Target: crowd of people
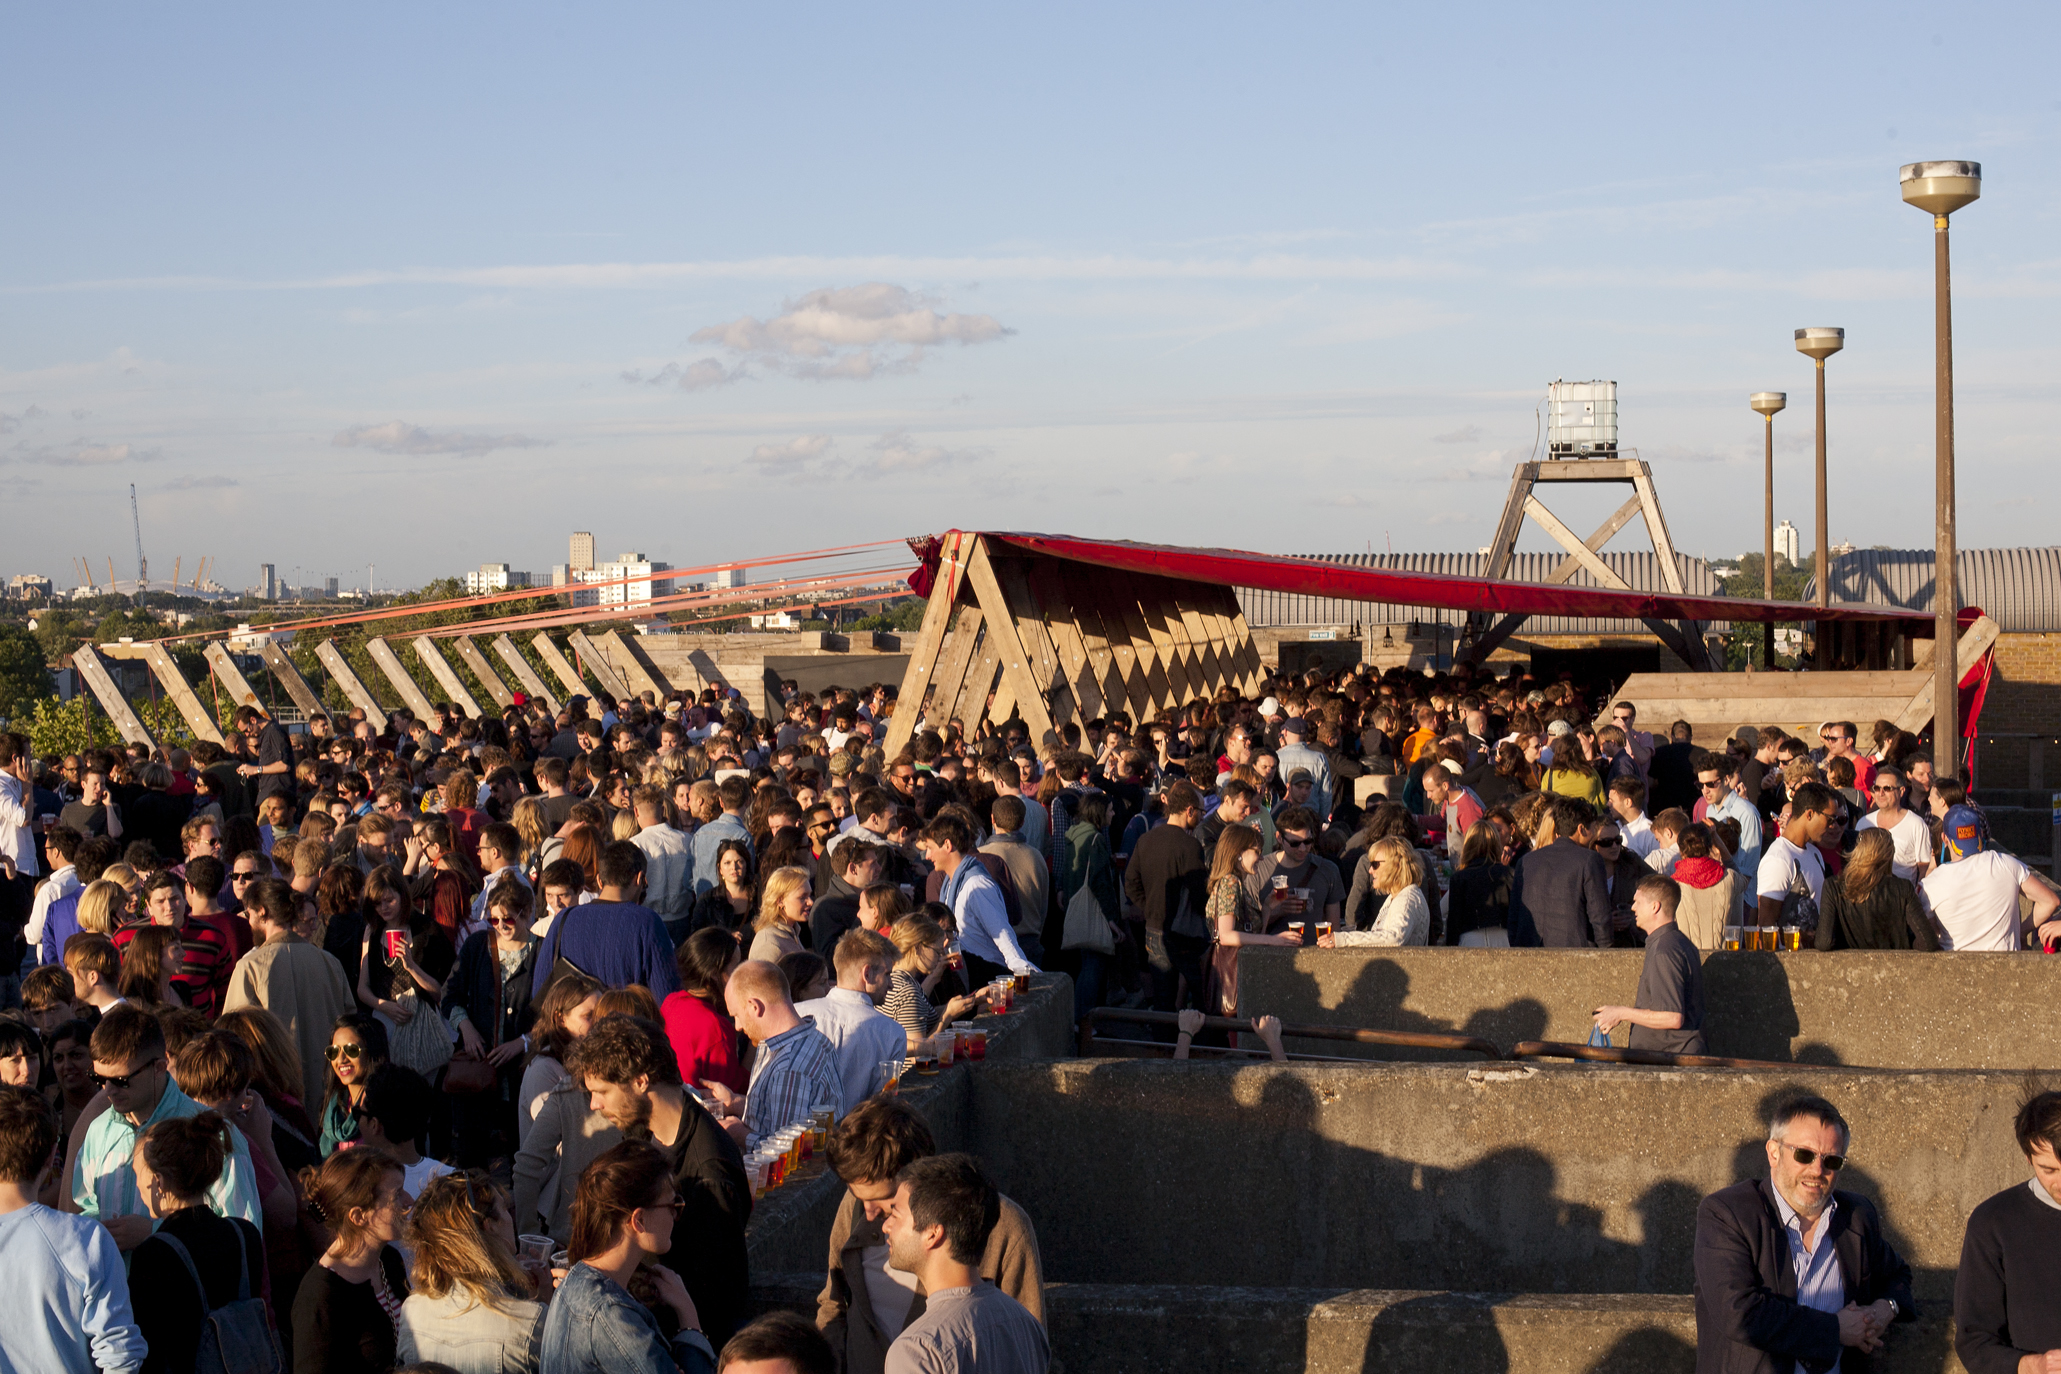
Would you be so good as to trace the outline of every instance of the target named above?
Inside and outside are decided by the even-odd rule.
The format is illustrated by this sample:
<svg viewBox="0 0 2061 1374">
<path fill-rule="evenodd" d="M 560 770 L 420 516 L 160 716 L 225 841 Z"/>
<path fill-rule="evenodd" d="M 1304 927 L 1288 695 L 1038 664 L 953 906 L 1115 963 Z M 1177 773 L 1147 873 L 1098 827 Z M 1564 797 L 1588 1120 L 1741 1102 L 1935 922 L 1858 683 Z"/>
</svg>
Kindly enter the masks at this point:
<svg viewBox="0 0 2061 1374">
<path fill-rule="evenodd" d="M 1600 729 L 1574 686 L 1462 668 L 1449 675 L 1311 673 L 1245 699 L 1228 690 L 1144 723 L 1110 715 L 1034 740 L 1025 726 L 921 719 L 890 756 L 893 688 L 786 690 L 777 712 L 756 716 L 735 691 L 513 705 L 495 717 L 317 714 L 298 733 L 245 706 L 225 742 L 34 759 L 22 737 L 0 735 L 0 968 L 0 1086 L 0 1163 L 40 1239 L 1 1245 L 27 1325 L 0 1320 L 0 1352 L 33 1369 L 189 1369 L 226 1343 L 276 1347 L 295 1371 L 712 1368 L 1042 1371 L 1047 1359 L 1035 1235 L 972 1158 L 937 1155 L 920 1119 L 887 1093 L 907 1061 L 992 1002 L 998 981 L 1057 967 L 1072 975 L 1077 1017 L 1104 1006 L 1180 1011 L 1177 1052 L 1210 1040 L 1198 1012 L 1247 1016 L 1279 1059 L 1279 1025 L 1239 1004 L 1236 952 L 1245 945 L 1644 946 L 1647 970 L 1632 1006 L 1597 1008 L 1599 1028 L 1630 1021 L 1635 1048 L 1701 1050 L 1700 957 L 1749 928 L 1792 927 L 1817 948 L 1998 949 L 2061 941 L 2054 892 L 1991 843 L 1981 811 L 1954 780 L 1929 778 L 1916 739 L 1878 724 L 1871 754 L 1848 723 L 1826 724 L 1818 747 L 1768 728 L 1699 746 L 1682 722 L 1657 742 L 1621 700 Z M 824 1120 L 846 1196 L 817 1324 L 750 1316 L 744 1234 L 757 1189 L 788 1131 Z"/>
</svg>

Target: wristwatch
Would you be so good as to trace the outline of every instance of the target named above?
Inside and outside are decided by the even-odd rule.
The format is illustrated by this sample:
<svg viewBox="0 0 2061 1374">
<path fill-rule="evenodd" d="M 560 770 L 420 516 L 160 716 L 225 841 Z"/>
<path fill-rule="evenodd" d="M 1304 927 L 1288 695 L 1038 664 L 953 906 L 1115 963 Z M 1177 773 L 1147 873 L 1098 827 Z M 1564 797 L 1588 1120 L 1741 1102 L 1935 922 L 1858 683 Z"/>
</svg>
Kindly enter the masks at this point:
<svg viewBox="0 0 2061 1374">
<path fill-rule="evenodd" d="M 1892 1313 L 1892 1320 L 1896 1319 L 1900 1314 L 1900 1308 L 1896 1301 L 1892 1298 L 1885 1298 L 1884 1301 L 1890 1306 Z"/>
</svg>

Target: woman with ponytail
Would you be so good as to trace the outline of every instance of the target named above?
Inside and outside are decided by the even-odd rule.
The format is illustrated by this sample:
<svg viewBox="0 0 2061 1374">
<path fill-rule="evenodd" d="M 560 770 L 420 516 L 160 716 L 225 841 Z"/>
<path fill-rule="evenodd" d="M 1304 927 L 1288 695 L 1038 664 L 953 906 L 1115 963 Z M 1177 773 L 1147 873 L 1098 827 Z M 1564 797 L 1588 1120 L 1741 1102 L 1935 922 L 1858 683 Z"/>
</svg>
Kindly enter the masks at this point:
<svg viewBox="0 0 2061 1374">
<path fill-rule="evenodd" d="M 226 1121 L 211 1110 L 190 1117 L 165 1119 L 148 1128 L 137 1141 L 133 1161 L 139 1195 L 158 1228 L 132 1252 L 129 1286 L 135 1319 L 149 1347 L 142 1374 L 193 1370 L 207 1312 L 244 1297 L 265 1298 L 269 1287 L 266 1255 L 261 1232 L 247 1220 L 217 1216 L 204 1199 L 233 1152 Z M 179 1254 L 174 1242 L 185 1249 L 192 1266 Z"/>
</svg>

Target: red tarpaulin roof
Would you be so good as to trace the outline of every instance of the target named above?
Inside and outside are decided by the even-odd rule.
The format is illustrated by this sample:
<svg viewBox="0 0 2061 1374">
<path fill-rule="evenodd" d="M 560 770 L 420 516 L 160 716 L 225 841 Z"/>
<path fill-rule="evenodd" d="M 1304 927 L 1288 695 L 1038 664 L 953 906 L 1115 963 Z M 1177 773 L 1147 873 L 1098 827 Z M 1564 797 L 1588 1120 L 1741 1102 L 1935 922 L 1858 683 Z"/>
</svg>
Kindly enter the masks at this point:
<svg viewBox="0 0 2061 1374">
<path fill-rule="evenodd" d="M 1849 603 L 1822 610 L 1806 603 L 1785 603 L 1572 585 L 1544 585 L 1357 567 L 1229 549 L 1203 549 L 1019 532 L 982 532 L 980 536 L 998 544 L 1121 571 L 1309 595 L 1495 614 L 1514 613 L 1604 619 L 1641 619 L 1750 622 L 1799 621 L 1892 621 L 1917 637 L 1931 636 L 1932 613 L 1894 607 Z"/>
</svg>

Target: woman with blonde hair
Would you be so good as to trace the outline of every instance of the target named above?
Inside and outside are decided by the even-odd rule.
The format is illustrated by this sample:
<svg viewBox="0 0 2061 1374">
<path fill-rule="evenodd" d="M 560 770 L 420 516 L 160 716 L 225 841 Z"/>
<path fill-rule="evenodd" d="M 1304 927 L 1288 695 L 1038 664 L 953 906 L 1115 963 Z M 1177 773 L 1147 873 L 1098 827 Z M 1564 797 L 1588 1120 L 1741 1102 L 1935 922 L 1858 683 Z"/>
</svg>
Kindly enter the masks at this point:
<svg viewBox="0 0 2061 1374">
<path fill-rule="evenodd" d="M 1826 880 L 1815 942 L 1818 950 L 1873 949 L 1937 951 L 1941 947 L 1934 926 L 1924 911 L 1914 884 L 1892 872 L 1895 849 L 1892 833 L 1879 827 L 1861 831 L 1841 873 Z"/>
<path fill-rule="evenodd" d="M 1354 942 L 1380 946 L 1422 946 L 1429 943 L 1430 913 L 1422 886 L 1425 871 L 1416 851 L 1400 839 L 1392 836 L 1375 841 L 1367 853 L 1367 881 L 1364 886 L 1356 879 L 1354 886 L 1356 900 L 1349 902 L 1345 920 L 1356 930 L 1368 932 L 1369 939 Z M 1368 919 L 1376 896 L 1380 903 Z"/>
<path fill-rule="evenodd" d="M 538 888 L 542 865 L 542 853 L 545 841 L 551 836 L 541 799 L 526 795 L 516 801 L 509 819 L 521 839 L 522 849 L 518 864 L 532 890 Z"/>
<path fill-rule="evenodd" d="M 412 1287 L 395 1321 L 398 1360 L 403 1364 L 437 1361 L 463 1374 L 531 1374 L 538 1369 L 536 1350 L 546 1307 L 532 1296 L 543 1289 L 538 1273 L 526 1270 L 518 1259 L 509 1197 L 480 1171 L 467 1171 L 442 1175 L 425 1184 L 408 1219 L 404 1235 L 413 1252 Z"/>
<path fill-rule="evenodd" d="M 754 922 L 755 935 L 748 954 L 749 959 L 776 963 L 782 955 L 804 950 L 797 933 L 807 919 L 812 906 L 811 875 L 807 869 L 797 866 L 780 867 L 767 875 L 758 913 Z"/>
<path fill-rule="evenodd" d="M 121 883 L 104 876 L 88 885 L 80 897 L 77 908 L 77 922 L 80 930 L 110 936 L 126 916 L 129 908 L 128 893 Z"/>
<path fill-rule="evenodd" d="M 927 996 L 938 984 L 946 967 L 946 936 L 938 921 L 919 911 L 894 923 L 890 936 L 900 955 L 890 975 L 890 986 L 879 1008 L 903 1026 L 911 1053 L 939 1028 L 974 1012 L 980 1003 L 978 995 L 953 997 L 941 1008 L 934 1007 Z"/>
<path fill-rule="evenodd" d="M 300 1096 L 302 1068 L 298 1050 L 286 1025 L 276 1014 L 256 1004 L 221 1013 L 214 1028 L 232 1032 L 250 1047 L 255 1062 L 252 1086 L 257 1088 L 276 1124 L 284 1120 L 302 1148 L 319 1158 L 318 1131 Z"/>
</svg>

